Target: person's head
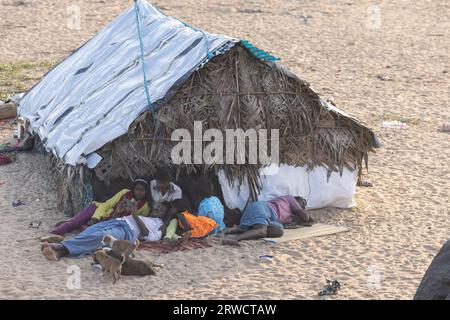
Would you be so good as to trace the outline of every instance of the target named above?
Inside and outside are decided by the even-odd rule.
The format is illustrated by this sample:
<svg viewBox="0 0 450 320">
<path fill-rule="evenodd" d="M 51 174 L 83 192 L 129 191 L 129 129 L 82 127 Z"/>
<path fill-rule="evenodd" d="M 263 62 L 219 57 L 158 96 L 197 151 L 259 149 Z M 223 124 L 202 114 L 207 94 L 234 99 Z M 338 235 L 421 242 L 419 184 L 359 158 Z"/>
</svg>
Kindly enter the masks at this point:
<svg viewBox="0 0 450 320">
<path fill-rule="evenodd" d="M 156 186 L 159 191 L 163 194 L 164 194 L 169 190 L 170 184 L 170 183 L 173 179 L 172 174 L 169 168 L 165 167 L 159 169 L 157 169 L 159 170 L 155 173 L 154 178 L 156 181 Z"/>
<path fill-rule="evenodd" d="M 184 198 L 180 199 L 176 199 L 171 202 L 171 206 L 170 210 L 171 214 L 176 214 L 186 211 L 190 212 L 191 210 L 191 206 L 188 200 Z"/>
<path fill-rule="evenodd" d="M 307 200 L 300 196 L 296 196 L 295 198 L 296 200 L 300 205 L 303 209 L 305 209 L 307 205 Z"/>
<path fill-rule="evenodd" d="M 198 180 L 198 184 L 197 189 L 199 194 L 200 200 L 201 201 L 202 199 L 210 197 L 214 195 L 213 186 L 211 182 L 205 178 L 202 178 Z"/>
<path fill-rule="evenodd" d="M 164 201 L 163 202 L 156 204 L 153 209 L 150 215 L 150 216 L 155 217 L 161 218 L 165 216 L 171 206 L 170 202 Z"/>
<path fill-rule="evenodd" d="M 132 190 L 134 198 L 138 201 L 145 200 L 148 198 L 148 194 L 149 186 L 147 180 L 143 178 L 139 177 L 133 181 L 133 183 Z"/>
</svg>

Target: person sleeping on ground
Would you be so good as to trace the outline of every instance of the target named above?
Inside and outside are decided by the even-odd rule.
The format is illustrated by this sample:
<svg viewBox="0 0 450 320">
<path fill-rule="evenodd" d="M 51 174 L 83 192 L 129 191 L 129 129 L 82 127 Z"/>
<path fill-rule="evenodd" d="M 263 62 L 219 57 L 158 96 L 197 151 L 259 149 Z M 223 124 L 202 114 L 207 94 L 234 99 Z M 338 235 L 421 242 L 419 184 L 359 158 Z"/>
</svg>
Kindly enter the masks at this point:
<svg viewBox="0 0 450 320">
<path fill-rule="evenodd" d="M 94 252 L 100 246 L 105 235 L 109 235 L 118 240 L 127 240 L 133 242 L 137 239 L 144 241 L 156 241 L 161 239 L 163 222 L 159 216 L 162 214 L 153 212 L 147 217 L 138 215 L 138 210 L 136 205 L 130 208 L 131 215 L 100 222 L 89 227 L 72 239 L 63 241 L 60 243 L 52 243 L 44 242 L 41 247 L 41 251 L 46 258 L 51 261 L 56 261 L 65 256 L 75 257 Z"/>
<path fill-rule="evenodd" d="M 164 218 L 163 234 L 165 240 L 177 240 L 181 235 L 185 237 L 200 238 L 217 234 L 225 229 L 224 218 L 224 207 L 218 198 L 213 195 L 213 190 L 212 185 L 209 181 L 200 179 L 199 184 L 195 186 L 197 197 L 202 200 L 199 203 L 197 216 L 194 214 L 190 203 L 186 198 L 176 199 L 173 202 L 162 204 L 168 208 L 166 216 Z"/>
<path fill-rule="evenodd" d="M 239 225 L 225 230 L 227 240 L 243 240 L 258 239 L 266 237 L 281 237 L 283 234 L 283 224 L 296 223 L 300 225 L 310 225 L 316 222 L 305 212 L 306 204 L 306 200 L 300 197 L 286 196 L 281 196 L 269 201 L 257 201 L 249 204 L 243 213 Z"/>
<path fill-rule="evenodd" d="M 192 210 L 189 201 L 183 198 L 181 199 L 177 199 L 171 202 L 164 202 L 159 205 L 160 212 L 166 212 L 162 218 L 164 223 L 161 229 L 163 236 L 163 240 L 169 241 L 173 240 L 177 240 L 182 237 L 202 238 L 207 236 L 215 230 L 218 226 L 214 220 L 204 216 L 198 216 L 191 214 Z"/>
<path fill-rule="evenodd" d="M 198 238 L 202 238 L 210 235 L 214 235 L 220 226 L 212 219 L 210 217 L 191 214 L 192 211 L 190 207 L 189 202 L 185 199 L 177 199 L 172 202 L 170 207 L 168 216 L 171 219 L 167 228 L 164 239 L 175 239 L 179 238 L 176 232 L 177 228 L 183 237 Z"/>
<path fill-rule="evenodd" d="M 178 199 L 182 199 L 182 192 L 180 188 L 176 184 L 172 182 L 173 178 L 170 170 L 164 167 L 159 169 L 154 176 L 154 180 L 150 181 L 150 189 L 151 199 L 154 207 L 165 201 L 168 202 Z"/>
<path fill-rule="evenodd" d="M 64 240 L 63 236 L 67 233 L 80 229 L 82 230 L 100 221 L 105 221 L 114 218 L 126 216 L 130 215 L 130 207 L 136 205 L 137 209 L 137 214 L 143 216 L 148 216 L 150 208 L 147 200 L 149 188 L 147 180 L 140 178 L 136 178 L 133 183 L 132 190 L 124 189 L 105 202 L 101 203 L 95 201 L 70 219 L 57 224 L 54 229 L 49 231 L 50 235 L 41 238 L 42 241 L 58 242 Z"/>
</svg>

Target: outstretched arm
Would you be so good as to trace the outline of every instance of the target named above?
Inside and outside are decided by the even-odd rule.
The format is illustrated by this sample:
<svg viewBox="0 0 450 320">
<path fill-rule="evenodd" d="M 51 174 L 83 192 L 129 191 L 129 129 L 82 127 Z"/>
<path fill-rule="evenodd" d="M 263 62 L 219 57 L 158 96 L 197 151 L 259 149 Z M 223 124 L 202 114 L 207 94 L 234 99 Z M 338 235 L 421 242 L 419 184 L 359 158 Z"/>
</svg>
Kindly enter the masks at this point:
<svg viewBox="0 0 450 320">
<path fill-rule="evenodd" d="M 139 228 L 140 234 L 142 237 L 146 237 L 149 235 L 149 231 L 144 223 L 140 217 L 138 216 L 136 207 L 130 209 L 132 213 L 132 216 Z"/>
</svg>

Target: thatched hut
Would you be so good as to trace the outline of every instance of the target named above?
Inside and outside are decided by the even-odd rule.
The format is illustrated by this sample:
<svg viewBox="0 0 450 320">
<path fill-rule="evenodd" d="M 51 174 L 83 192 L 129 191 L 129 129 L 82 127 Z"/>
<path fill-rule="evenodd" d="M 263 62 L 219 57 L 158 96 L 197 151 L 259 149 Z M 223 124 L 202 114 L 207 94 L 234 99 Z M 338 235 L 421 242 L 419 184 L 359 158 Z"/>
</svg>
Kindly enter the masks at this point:
<svg viewBox="0 0 450 320">
<path fill-rule="evenodd" d="M 162 165 L 170 165 L 178 176 L 203 175 L 216 178 L 222 187 L 226 205 L 240 207 L 249 199 L 268 197 L 260 170 L 265 164 L 197 164 L 174 164 L 171 158 L 171 151 L 178 142 L 171 139 L 174 129 L 184 128 L 194 136 L 194 121 L 202 121 L 203 130 L 214 128 L 223 132 L 227 129 L 279 129 L 279 157 L 283 169 L 269 179 L 278 186 L 286 174 L 294 181 L 286 184 L 295 187 L 281 187 L 279 192 L 289 192 L 309 198 L 315 192 L 311 186 L 316 180 L 320 182 L 317 188 L 325 188 L 324 179 L 330 188 L 343 190 L 344 196 L 338 192 L 326 192 L 327 201 L 313 201 L 312 208 L 327 205 L 350 206 L 357 178 L 361 175 L 369 153 L 377 144 L 374 132 L 330 103 L 321 99 L 309 84 L 276 63 L 276 58 L 245 41 L 207 33 L 165 15 L 147 2 L 139 0 L 90 40 L 55 67 L 22 99 L 19 108 L 19 115 L 29 121 L 29 129 L 41 142 L 41 146 L 50 153 L 49 167 L 60 188 L 63 202 L 77 209 L 91 198 L 91 186 L 103 181 L 107 186 L 112 181 L 131 179 L 139 175 L 150 176 Z M 341 204 L 335 199 L 346 198 Z M 278 191 L 271 190 L 272 197 Z"/>
</svg>

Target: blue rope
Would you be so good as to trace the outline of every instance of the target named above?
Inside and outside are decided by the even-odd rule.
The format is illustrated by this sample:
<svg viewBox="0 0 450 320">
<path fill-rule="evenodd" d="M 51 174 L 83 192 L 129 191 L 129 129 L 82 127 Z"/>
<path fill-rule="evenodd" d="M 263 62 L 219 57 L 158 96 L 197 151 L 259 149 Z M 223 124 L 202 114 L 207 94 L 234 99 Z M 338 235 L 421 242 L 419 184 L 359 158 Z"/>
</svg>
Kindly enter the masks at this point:
<svg viewBox="0 0 450 320">
<path fill-rule="evenodd" d="M 140 55 L 143 74 L 144 80 L 144 85 L 148 106 L 149 108 L 152 113 L 152 117 L 153 127 L 156 127 L 156 117 L 154 107 L 151 102 L 149 91 L 147 78 L 144 57 L 144 48 L 142 36 L 141 25 L 140 15 L 137 0 L 134 0 L 135 4 L 134 8 L 135 8 L 136 19 L 137 25 L 138 35 L 140 43 Z"/>
<path fill-rule="evenodd" d="M 196 29 L 201 32 L 205 40 L 205 45 L 207 53 L 207 57 L 209 61 L 211 59 L 215 56 L 210 52 L 209 44 L 207 38 L 207 37 L 204 31 L 200 29 Z"/>
<path fill-rule="evenodd" d="M 209 45 L 206 34 L 203 30 L 199 29 L 196 28 L 190 25 L 183 21 L 182 21 L 175 17 L 172 17 L 181 23 L 186 27 L 187 27 L 196 32 L 201 32 L 205 42 L 206 51 L 208 60 L 212 59 L 214 56 L 214 55 L 210 50 Z"/>
</svg>

